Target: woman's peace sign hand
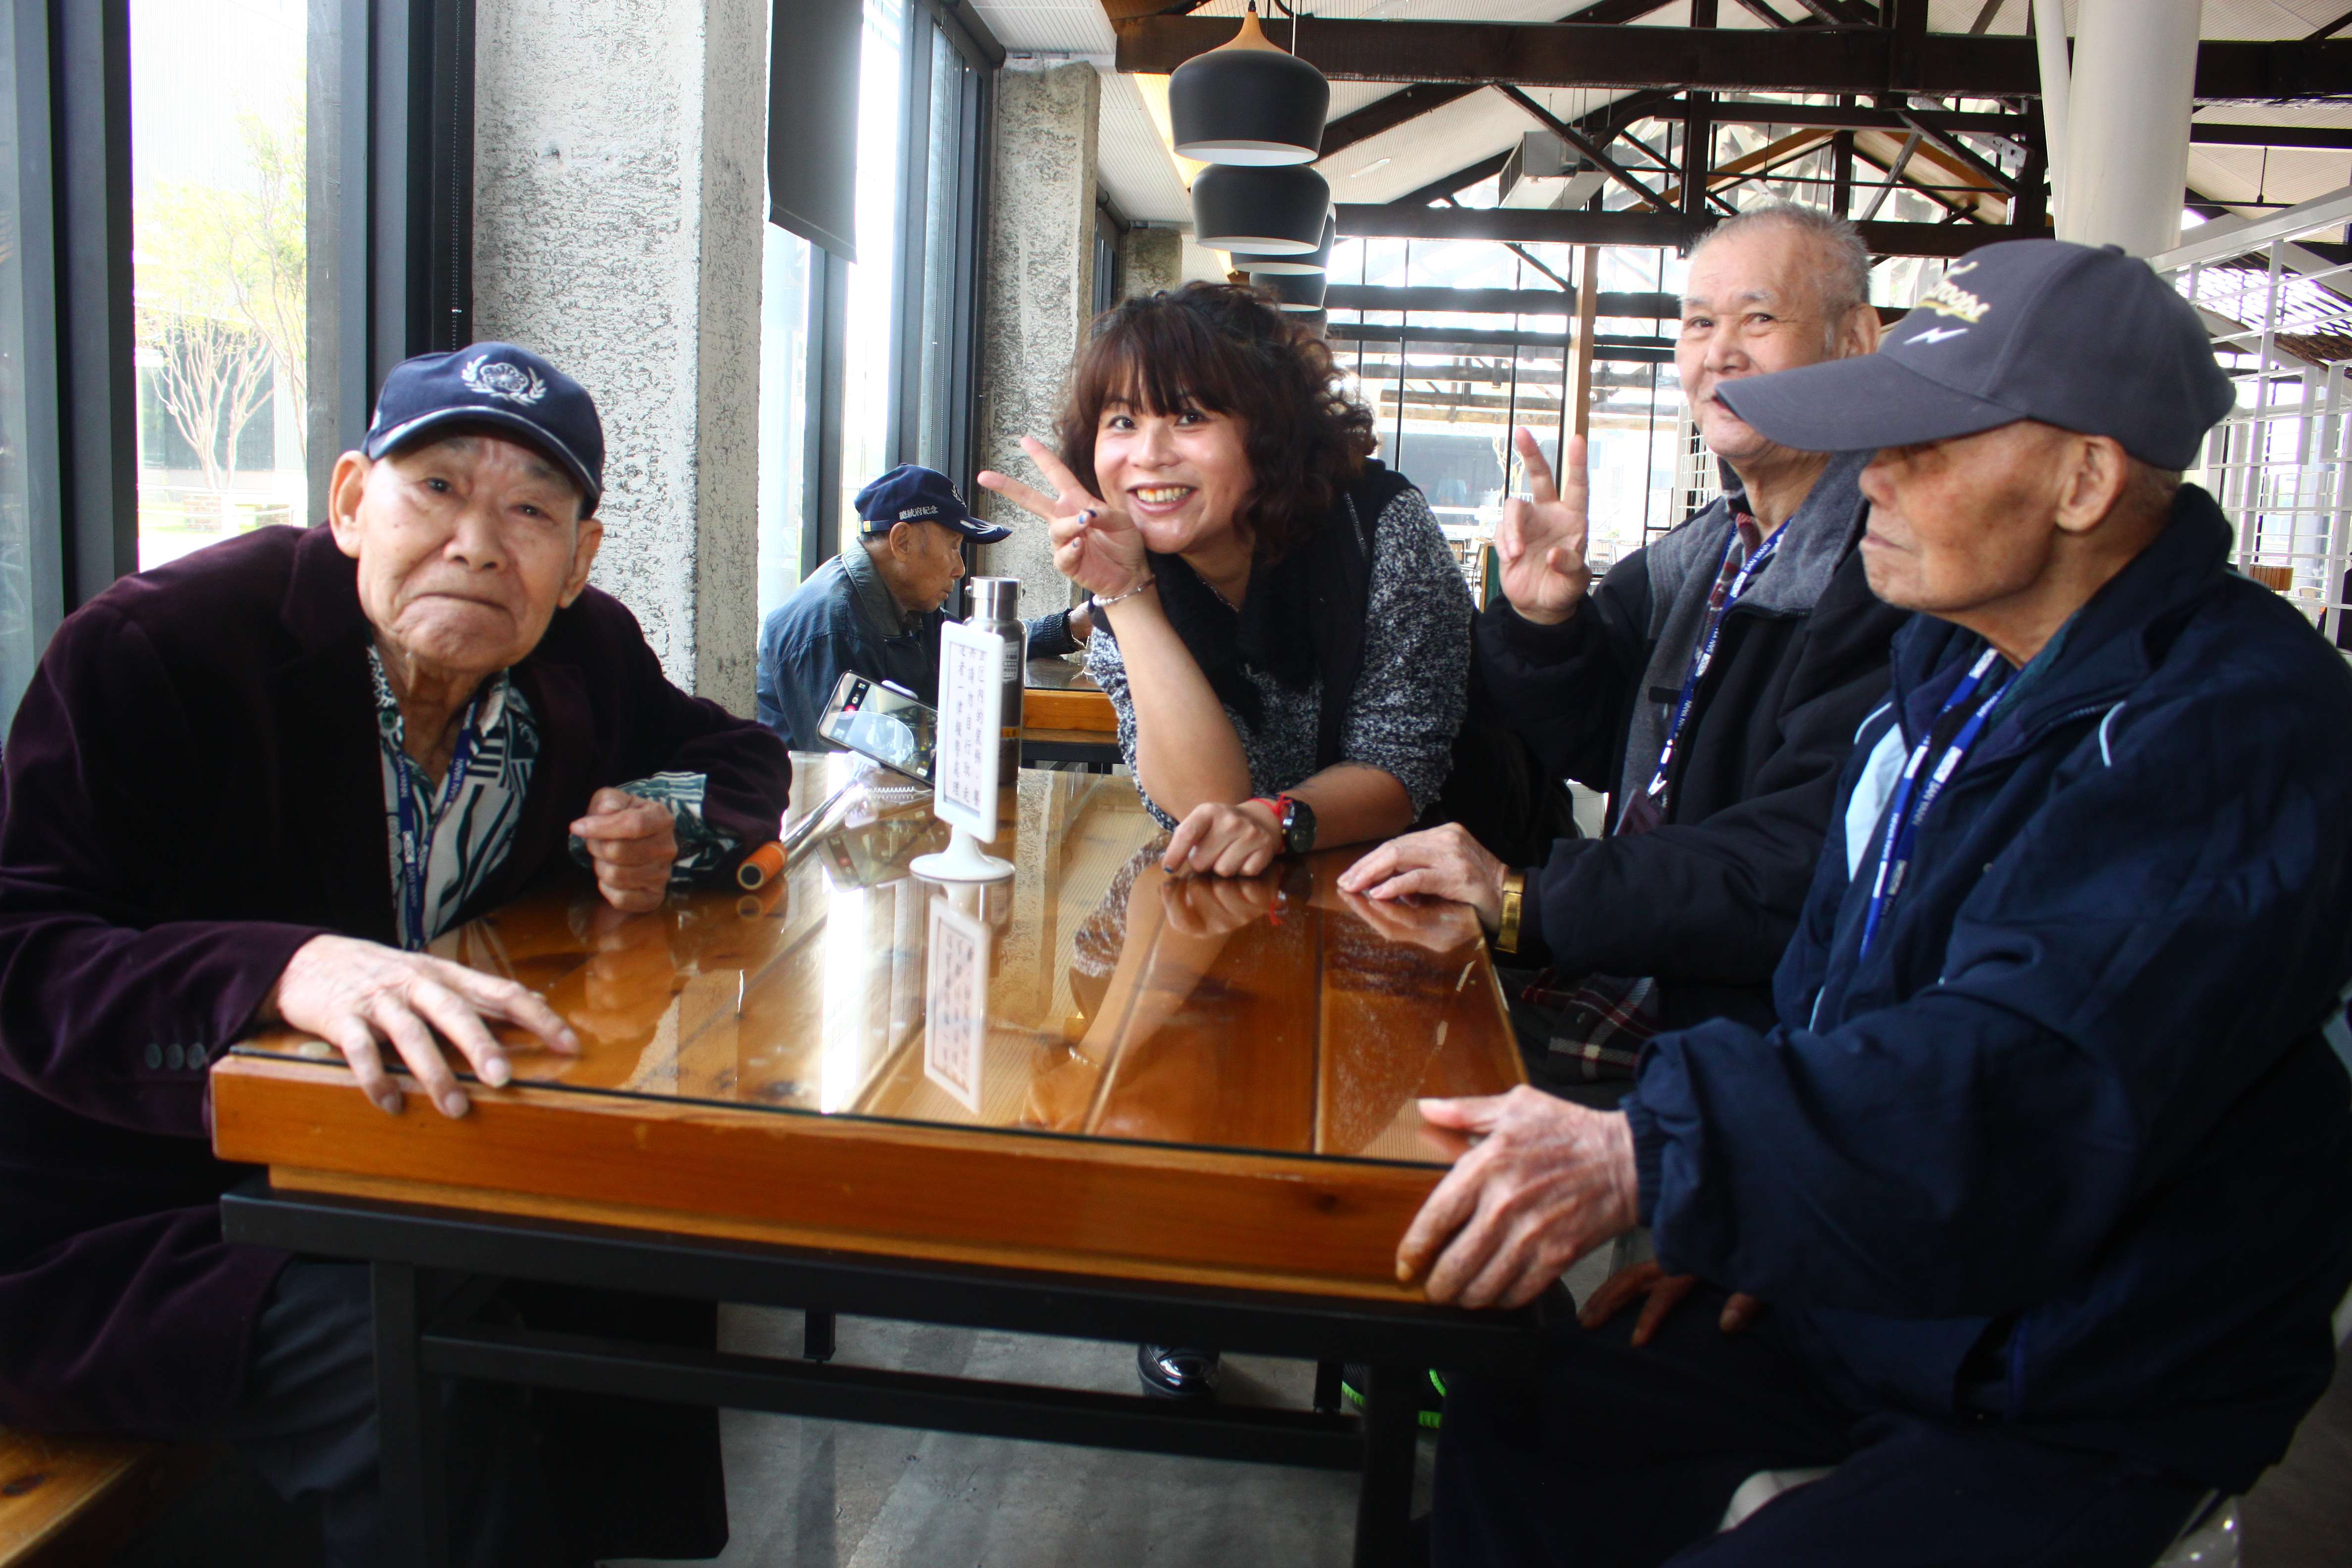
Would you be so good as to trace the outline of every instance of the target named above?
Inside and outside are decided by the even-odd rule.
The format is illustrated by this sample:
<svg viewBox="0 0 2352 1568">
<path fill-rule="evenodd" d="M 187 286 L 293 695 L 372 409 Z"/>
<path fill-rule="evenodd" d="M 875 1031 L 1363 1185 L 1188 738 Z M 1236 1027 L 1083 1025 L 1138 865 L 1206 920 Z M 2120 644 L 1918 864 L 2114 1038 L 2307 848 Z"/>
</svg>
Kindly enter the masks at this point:
<svg viewBox="0 0 2352 1568">
<path fill-rule="evenodd" d="M 978 475 L 979 483 L 1048 523 L 1057 572 L 1100 598 L 1108 599 L 1129 593 L 1150 576 L 1142 537 L 1125 510 L 1110 507 L 1090 491 L 1043 443 L 1024 436 L 1020 444 L 1057 492 L 1051 498 L 1004 474 L 986 469 Z"/>
</svg>

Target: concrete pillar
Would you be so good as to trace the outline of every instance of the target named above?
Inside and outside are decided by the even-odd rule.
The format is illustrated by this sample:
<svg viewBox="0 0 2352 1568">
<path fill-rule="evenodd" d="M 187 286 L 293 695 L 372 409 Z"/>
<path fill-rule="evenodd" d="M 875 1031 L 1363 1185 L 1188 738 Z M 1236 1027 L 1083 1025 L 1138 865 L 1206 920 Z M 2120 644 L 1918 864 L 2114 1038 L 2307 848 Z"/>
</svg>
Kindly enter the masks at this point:
<svg viewBox="0 0 2352 1568">
<path fill-rule="evenodd" d="M 1090 64 L 1069 62 L 1037 68 L 1009 65 L 1002 71 L 997 98 L 993 184 L 982 290 L 978 463 L 1042 486 L 1044 479 L 1017 445 L 1024 434 L 1051 444 L 1069 368 L 1091 314 L 1100 77 Z M 1015 530 L 1011 538 L 982 550 L 986 573 L 1021 579 L 1024 615 L 1069 603 L 1068 585 L 1054 569 L 1045 526 L 983 490 L 973 499 L 982 514 Z"/>
<path fill-rule="evenodd" d="M 2083 0 L 2077 16 L 2058 237 L 2087 244 L 2116 244 L 2133 255 L 2153 255 L 2177 245 L 2188 164 L 2193 83 L 2203 0 Z"/>
<path fill-rule="evenodd" d="M 597 399 L 607 443 L 604 543 L 593 580 L 633 609 L 673 681 L 746 716 L 752 712 L 757 628 L 757 447 L 768 0 L 479 0 L 478 8 L 475 283 L 478 334 L 534 347 L 580 380 Z"/>
<path fill-rule="evenodd" d="M 1123 237 L 1121 247 L 1121 300 L 1176 289 L 1183 280 L 1184 235 L 1171 227 L 1131 227 Z"/>
</svg>

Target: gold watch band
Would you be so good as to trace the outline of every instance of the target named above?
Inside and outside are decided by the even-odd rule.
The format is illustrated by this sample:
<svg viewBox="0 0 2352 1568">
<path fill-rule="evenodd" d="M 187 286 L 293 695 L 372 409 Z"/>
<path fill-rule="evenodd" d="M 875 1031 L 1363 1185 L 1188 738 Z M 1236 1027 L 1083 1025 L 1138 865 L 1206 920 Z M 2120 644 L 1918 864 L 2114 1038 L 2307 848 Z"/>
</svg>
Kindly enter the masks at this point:
<svg viewBox="0 0 2352 1568">
<path fill-rule="evenodd" d="M 1526 877 L 1522 871 L 1508 870 L 1503 879 L 1499 923 L 1493 945 L 1503 953 L 1517 953 L 1521 922 Z"/>
</svg>

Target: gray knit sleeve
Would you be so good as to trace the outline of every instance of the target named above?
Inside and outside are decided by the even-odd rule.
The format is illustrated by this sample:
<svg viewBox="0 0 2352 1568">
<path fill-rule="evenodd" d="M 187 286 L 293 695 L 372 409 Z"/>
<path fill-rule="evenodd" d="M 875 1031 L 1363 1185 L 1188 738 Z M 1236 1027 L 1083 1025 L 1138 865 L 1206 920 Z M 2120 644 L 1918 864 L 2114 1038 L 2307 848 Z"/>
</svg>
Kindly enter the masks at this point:
<svg viewBox="0 0 2352 1568">
<path fill-rule="evenodd" d="M 1451 769 L 1452 747 L 1466 711 L 1472 607 L 1463 574 L 1421 491 L 1408 489 L 1392 500 L 1378 518 L 1361 669 L 1342 733 L 1345 758 L 1388 771 L 1406 788 L 1417 815 L 1435 799 Z"/>
<path fill-rule="evenodd" d="M 1135 780 L 1139 795 L 1147 810 L 1162 827 L 1173 829 L 1177 823 L 1144 792 L 1136 765 L 1138 731 L 1132 696 L 1119 647 L 1114 636 L 1104 635 L 1099 627 L 1086 644 L 1086 668 L 1112 704 L 1117 721 L 1118 742 L 1123 761 Z"/>
</svg>

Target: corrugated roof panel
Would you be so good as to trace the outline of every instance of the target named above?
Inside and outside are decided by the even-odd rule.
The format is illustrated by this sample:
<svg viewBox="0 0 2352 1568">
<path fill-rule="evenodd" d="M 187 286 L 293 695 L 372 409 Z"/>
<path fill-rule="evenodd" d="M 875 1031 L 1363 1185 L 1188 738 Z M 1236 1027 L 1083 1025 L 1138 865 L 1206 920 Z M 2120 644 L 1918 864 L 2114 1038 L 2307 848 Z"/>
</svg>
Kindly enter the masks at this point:
<svg viewBox="0 0 2352 1568">
<path fill-rule="evenodd" d="M 1150 116 L 1133 78 L 1111 75 L 1104 80 L 1099 123 L 1097 163 L 1098 182 L 1120 214 L 1130 219 L 1171 223 L 1190 222 L 1189 198 L 1170 154 Z"/>
</svg>

